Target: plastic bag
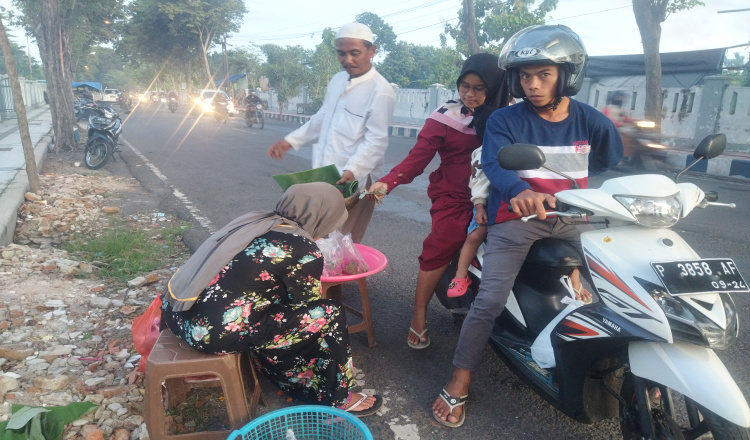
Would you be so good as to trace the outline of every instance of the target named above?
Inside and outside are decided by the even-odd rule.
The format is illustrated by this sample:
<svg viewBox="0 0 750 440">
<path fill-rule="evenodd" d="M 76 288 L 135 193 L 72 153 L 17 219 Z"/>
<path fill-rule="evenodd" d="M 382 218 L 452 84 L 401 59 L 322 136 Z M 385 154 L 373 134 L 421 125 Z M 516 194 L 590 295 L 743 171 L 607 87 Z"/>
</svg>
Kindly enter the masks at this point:
<svg viewBox="0 0 750 440">
<path fill-rule="evenodd" d="M 352 241 L 351 234 L 344 235 L 340 231 L 336 230 L 327 237 L 317 240 L 316 242 L 325 260 L 325 264 L 322 276 L 328 277 L 346 275 L 353 275 L 368 272 L 369 268 L 368 266 Z"/>
<path fill-rule="evenodd" d="M 161 308 L 162 304 L 161 295 L 157 295 L 144 313 L 134 319 L 131 329 L 136 350 L 141 355 L 138 370 L 145 373 L 147 358 L 154 346 L 160 334 L 161 314 Z"/>
<path fill-rule="evenodd" d="M 563 298 L 561 302 L 567 305 L 541 332 L 532 344 L 531 349 L 532 358 L 541 368 L 552 368 L 556 366 L 553 348 L 551 342 L 551 333 L 560 321 L 574 310 L 583 305 L 583 301 L 576 300 L 574 291 L 572 285 L 568 276 L 563 276 L 560 280 L 562 284 L 566 287 L 570 295 Z"/>
</svg>

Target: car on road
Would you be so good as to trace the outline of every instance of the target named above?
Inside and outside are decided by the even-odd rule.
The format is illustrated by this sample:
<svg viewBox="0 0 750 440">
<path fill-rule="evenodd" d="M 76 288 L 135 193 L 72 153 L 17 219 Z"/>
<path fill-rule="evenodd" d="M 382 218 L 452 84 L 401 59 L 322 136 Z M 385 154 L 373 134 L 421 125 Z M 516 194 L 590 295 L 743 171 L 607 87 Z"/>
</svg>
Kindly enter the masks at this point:
<svg viewBox="0 0 750 440">
<path fill-rule="evenodd" d="M 120 92 L 118 89 L 104 89 L 103 95 L 103 99 L 101 99 L 105 102 L 116 102 Z"/>
<path fill-rule="evenodd" d="M 236 116 L 239 112 L 235 108 L 231 100 L 225 92 L 218 90 L 207 89 L 200 92 L 199 98 L 196 98 L 196 104 L 201 105 L 204 112 L 210 111 L 211 106 L 214 96 L 218 93 L 224 96 L 224 97 L 229 103 L 229 108 L 228 108 L 230 116 Z"/>
</svg>

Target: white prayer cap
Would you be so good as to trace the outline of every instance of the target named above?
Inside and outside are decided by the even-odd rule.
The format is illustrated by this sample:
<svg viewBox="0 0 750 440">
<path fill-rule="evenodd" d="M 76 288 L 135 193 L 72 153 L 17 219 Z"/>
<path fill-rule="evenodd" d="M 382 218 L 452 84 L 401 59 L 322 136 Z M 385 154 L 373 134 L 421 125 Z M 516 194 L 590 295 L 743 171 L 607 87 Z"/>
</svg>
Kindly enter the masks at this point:
<svg viewBox="0 0 750 440">
<path fill-rule="evenodd" d="M 343 38 L 349 38 L 360 39 L 372 43 L 374 42 L 374 37 L 372 32 L 369 27 L 361 23 L 356 23 L 352 23 L 346 24 L 340 27 L 336 35 L 336 39 Z"/>
</svg>

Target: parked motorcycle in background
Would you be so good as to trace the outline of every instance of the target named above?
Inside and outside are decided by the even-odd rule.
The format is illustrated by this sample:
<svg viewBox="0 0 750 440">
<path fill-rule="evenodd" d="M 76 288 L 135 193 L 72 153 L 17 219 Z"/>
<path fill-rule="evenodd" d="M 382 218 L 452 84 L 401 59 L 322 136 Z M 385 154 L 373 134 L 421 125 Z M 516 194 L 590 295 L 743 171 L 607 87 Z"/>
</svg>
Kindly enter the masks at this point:
<svg viewBox="0 0 750 440">
<path fill-rule="evenodd" d="M 90 114 L 92 109 L 98 105 L 94 101 L 86 98 L 81 97 L 73 100 L 74 107 L 74 111 L 76 119 L 76 122 L 88 118 Z"/>
<path fill-rule="evenodd" d="M 115 160 L 114 155 L 122 129 L 122 122 L 119 116 L 111 107 L 101 106 L 97 106 L 90 112 L 88 127 L 88 137 L 85 148 L 84 157 L 84 161 L 86 166 L 91 169 L 100 169 L 105 165 L 110 157 Z"/>
<path fill-rule="evenodd" d="M 696 208 L 735 207 L 733 203 L 718 203 L 717 193 L 705 193 L 693 183 L 678 183 L 681 172 L 674 181 L 662 175 L 644 174 L 607 179 L 598 189 L 572 189 L 556 193 L 557 210 L 546 214 L 566 223 L 591 222 L 602 227 L 581 234 L 583 254 L 562 240 L 539 239 L 530 250 L 514 284 L 505 308 L 495 323 L 489 343 L 502 360 L 556 408 L 579 422 L 590 423 L 609 418 L 619 419 L 622 435 L 625 440 L 656 439 L 695 439 L 709 433 L 717 440 L 750 439 L 750 408 L 737 384 L 714 351 L 728 348 L 739 335 L 739 316 L 731 294 L 750 291 L 731 258 L 701 258 L 671 227 Z M 455 273 L 455 261 L 450 264 L 435 293 L 442 304 L 459 316 L 470 307 L 481 279 L 483 247 L 469 270 L 473 282 L 465 295 L 454 299 L 447 296 L 448 286 Z M 517 170 L 544 169 L 568 178 L 545 165 L 544 153 L 538 147 L 518 144 L 502 148 L 497 160 L 504 169 Z M 588 305 L 566 305 L 562 299 L 571 295 L 572 286 L 565 286 L 565 276 L 586 263 L 594 293 L 600 300 Z M 719 134 L 706 137 L 695 150 L 696 163 L 719 156 L 726 146 L 726 136 Z M 535 221 L 536 214 L 520 220 Z"/>
<path fill-rule="evenodd" d="M 251 104 L 245 107 L 245 120 L 247 127 L 251 127 L 256 124 L 260 129 L 264 129 L 264 123 L 263 108 L 262 104 Z"/>
</svg>

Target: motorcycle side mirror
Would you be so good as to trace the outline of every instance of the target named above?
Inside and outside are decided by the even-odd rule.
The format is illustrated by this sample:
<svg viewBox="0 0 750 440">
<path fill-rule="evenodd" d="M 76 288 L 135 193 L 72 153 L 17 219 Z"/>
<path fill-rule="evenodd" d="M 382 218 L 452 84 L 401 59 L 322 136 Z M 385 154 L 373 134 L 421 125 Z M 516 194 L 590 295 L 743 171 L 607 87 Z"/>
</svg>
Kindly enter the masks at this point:
<svg viewBox="0 0 750 440">
<path fill-rule="evenodd" d="M 715 134 L 712 134 L 705 137 L 696 148 L 693 155 L 696 160 L 676 175 L 675 182 L 678 182 L 680 177 L 689 169 L 702 160 L 706 160 L 714 158 L 722 154 L 726 146 L 726 136 L 722 133 Z"/>
<path fill-rule="evenodd" d="M 546 158 L 542 150 L 537 146 L 530 144 L 522 144 L 518 143 L 502 147 L 497 155 L 498 164 L 505 169 L 514 171 L 538 169 L 543 168 L 568 179 L 572 182 L 572 188 L 576 190 L 579 186 L 575 179 L 563 173 L 545 165 Z"/>
<path fill-rule="evenodd" d="M 544 154 L 540 148 L 531 144 L 518 144 L 509 145 L 504 147 L 498 152 L 497 157 L 498 164 L 505 169 L 515 171 L 537 169 L 543 166 L 546 160 Z"/>
<path fill-rule="evenodd" d="M 722 154 L 726 146 L 726 135 L 722 133 L 708 135 L 704 138 L 697 147 L 693 155 L 697 159 L 712 159 Z"/>
</svg>

